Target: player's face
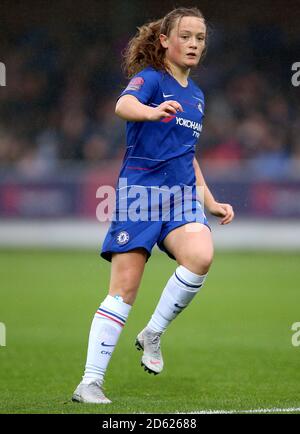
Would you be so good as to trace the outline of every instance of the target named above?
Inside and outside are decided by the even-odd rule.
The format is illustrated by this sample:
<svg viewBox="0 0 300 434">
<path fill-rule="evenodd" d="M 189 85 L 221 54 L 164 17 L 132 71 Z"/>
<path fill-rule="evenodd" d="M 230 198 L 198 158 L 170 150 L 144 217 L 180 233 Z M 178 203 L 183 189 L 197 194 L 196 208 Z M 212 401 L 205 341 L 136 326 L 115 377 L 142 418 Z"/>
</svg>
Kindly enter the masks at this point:
<svg viewBox="0 0 300 434">
<path fill-rule="evenodd" d="M 177 20 L 176 24 L 171 31 L 169 37 L 161 35 L 161 42 L 164 48 L 166 48 L 166 56 L 167 60 L 181 67 L 190 68 L 197 66 L 200 60 L 202 54 L 205 48 L 206 32 L 206 26 L 203 19 L 195 17 L 189 17 L 187 16 Z"/>
</svg>

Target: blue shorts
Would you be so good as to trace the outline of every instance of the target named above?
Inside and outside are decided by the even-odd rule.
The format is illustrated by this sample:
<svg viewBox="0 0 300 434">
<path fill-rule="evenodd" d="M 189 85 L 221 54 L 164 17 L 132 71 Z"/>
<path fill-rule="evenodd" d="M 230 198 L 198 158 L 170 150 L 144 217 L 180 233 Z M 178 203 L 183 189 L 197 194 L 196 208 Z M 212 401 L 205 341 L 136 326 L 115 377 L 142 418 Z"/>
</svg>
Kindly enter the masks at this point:
<svg viewBox="0 0 300 434">
<path fill-rule="evenodd" d="M 172 203 L 167 215 L 161 212 L 153 217 L 155 218 L 151 218 L 148 212 L 148 220 L 144 220 L 132 221 L 133 219 L 124 218 L 125 209 L 121 212 L 116 206 L 117 211 L 106 236 L 102 246 L 101 255 L 106 260 L 111 261 L 112 253 L 123 253 L 131 251 L 138 248 L 142 248 L 146 250 L 147 254 L 147 262 L 150 257 L 152 249 L 156 243 L 161 250 L 168 254 L 169 257 L 175 260 L 174 256 L 165 248 L 163 242 L 167 235 L 173 230 L 184 225 L 197 222 L 205 225 L 211 230 L 201 204 L 197 199 L 190 199 L 185 205 L 184 209 L 180 204 Z M 123 218 L 119 218 L 121 214 Z M 126 217 L 129 217 L 127 212 Z"/>
</svg>

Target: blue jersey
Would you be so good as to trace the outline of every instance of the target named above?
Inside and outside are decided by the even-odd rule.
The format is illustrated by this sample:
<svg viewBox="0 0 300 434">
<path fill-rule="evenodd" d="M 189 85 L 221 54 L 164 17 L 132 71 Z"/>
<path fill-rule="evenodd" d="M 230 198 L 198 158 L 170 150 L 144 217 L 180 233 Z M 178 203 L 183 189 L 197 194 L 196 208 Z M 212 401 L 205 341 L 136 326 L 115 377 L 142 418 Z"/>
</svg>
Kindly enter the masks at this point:
<svg viewBox="0 0 300 434">
<path fill-rule="evenodd" d="M 165 101 L 174 100 L 180 103 L 184 111 L 154 122 L 127 122 L 126 133 L 127 145 L 126 152 L 120 174 L 120 178 L 126 178 L 128 185 L 157 186 L 195 186 L 195 174 L 193 166 L 193 161 L 195 153 L 195 147 L 201 133 L 204 113 L 204 95 L 197 85 L 188 77 L 188 87 L 181 86 L 178 81 L 167 72 L 158 71 L 151 67 L 147 67 L 132 78 L 126 88 L 119 97 L 126 95 L 133 95 L 142 103 L 151 107 L 156 107 Z"/>
<path fill-rule="evenodd" d="M 120 96 L 127 95 L 134 95 L 141 103 L 155 108 L 166 100 L 175 100 L 180 103 L 184 111 L 155 122 L 127 122 L 127 148 L 120 174 L 119 185 L 117 189 L 116 210 L 113 220 L 102 247 L 101 256 L 111 262 L 113 253 L 123 253 L 142 248 L 147 252 L 147 261 L 155 244 L 172 258 L 175 259 L 172 253 L 167 251 L 164 242 L 167 235 L 176 228 L 191 223 L 199 223 L 209 226 L 202 206 L 196 197 L 195 178 L 195 173 L 193 165 L 196 144 L 202 129 L 202 122 L 204 114 L 204 97 L 202 91 L 188 78 L 188 87 L 183 87 L 169 73 L 157 71 L 151 67 L 148 67 L 134 76 Z M 174 191 L 175 186 L 176 193 L 184 191 L 183 195 L 169 195 L 169 190 Z"/>
</svg>

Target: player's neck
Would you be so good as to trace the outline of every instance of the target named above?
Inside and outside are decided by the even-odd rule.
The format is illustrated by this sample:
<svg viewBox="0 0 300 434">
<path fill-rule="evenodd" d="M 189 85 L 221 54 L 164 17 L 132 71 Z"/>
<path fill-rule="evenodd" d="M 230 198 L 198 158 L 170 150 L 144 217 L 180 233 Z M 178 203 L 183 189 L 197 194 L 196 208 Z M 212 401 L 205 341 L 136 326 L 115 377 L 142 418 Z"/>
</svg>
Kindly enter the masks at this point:
<svg viewBox="0 0 300 434">
<path fill-rule="evenodd" d="M 179 67 L 179 66 L 169 62 L 167 62 L 168 68 L 169 73 L 178 81 L 181 86 L 186 87 L 188 86 L 188 79 L 190 71 L 190 69 L 189 68 L 185 69 Z"/>
</svg>

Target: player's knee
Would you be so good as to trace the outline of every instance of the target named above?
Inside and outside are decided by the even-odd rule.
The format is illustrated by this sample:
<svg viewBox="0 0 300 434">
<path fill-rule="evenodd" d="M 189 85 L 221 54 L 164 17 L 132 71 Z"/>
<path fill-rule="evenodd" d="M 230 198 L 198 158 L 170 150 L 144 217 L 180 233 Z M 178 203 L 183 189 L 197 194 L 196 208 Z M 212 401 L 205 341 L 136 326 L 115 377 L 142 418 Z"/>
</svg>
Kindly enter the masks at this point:
<svg viewBox="0 0 300 434">
<path fill-rule="evenodd" d="M 209 270 L 212 264 L 213 260 L 213 253 L 206 253 L 199 261 L 199 265 L 202 269 L 202 274 L 206 274 Z"/>
<path fill-rule="evenodd" d="M 203 275 L 207 273 L 208 272 L 213 261 L 213 252 L 195 252 L 187 255 L 185 257 L 183 261 L 181 261 L 183 265 L 187 268 L 192 272 L 199 275 Z"/>
<path fill-rule="evenodd" d="M 124 279 L 122 283 L 116 284 L 111 286 L 110 290 L 110 294 L 114 296 L 118 296 L 122 297 L 123 301 L 128 304 L 132 305 L 134 302 L 136 298 L 138 290 L 138 286 L 135 282 Z"/>
</svg>

